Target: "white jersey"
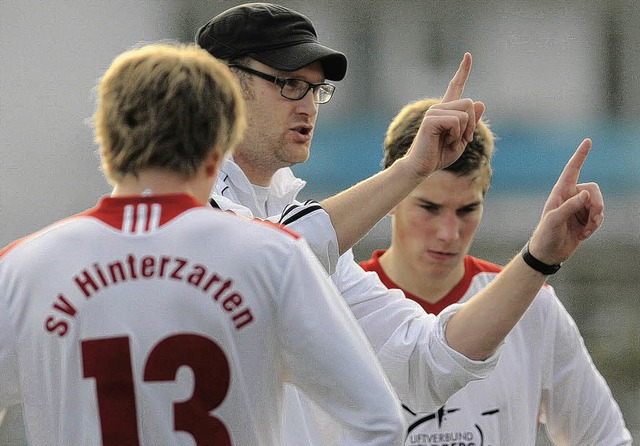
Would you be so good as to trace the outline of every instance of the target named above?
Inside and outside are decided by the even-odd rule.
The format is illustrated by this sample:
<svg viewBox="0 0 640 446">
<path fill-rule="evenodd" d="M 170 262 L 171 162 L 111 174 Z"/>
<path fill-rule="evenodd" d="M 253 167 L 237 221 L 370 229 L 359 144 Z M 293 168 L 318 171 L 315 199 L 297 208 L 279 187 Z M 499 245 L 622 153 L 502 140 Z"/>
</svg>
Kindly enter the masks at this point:
<svg viewBox="0 0 640 446">
<path fill-rule="evenodd" d="M 630 445 L 632 440 L 619 409 L 605 381 L 593 364 L 575 323 L 557 297 L 552 287 L 547 285 L 542 288 L 529 308 L 506 338 L 500 360 L 493 374 L 482 381 L 473 382 L 454 395 L 437 411 L 420 413 L 405 405 L 409 428 L 405 446 L 461 445 L 534 446 L 539 422 L 544 423 L 550 439 L 557 445 L 621 446 Z M 442 301 L 465 302 L 487 286 L 502 268 L 468 255 L 465 259 L 465 275 L 460 282 Z M 384 251 L 376 251 L 371 259 L 361 263 L 365 269 L 377 272 L 388 287 L 398 287 L 383 271 L 378 260 Z M 432 305 L 425 302 L 424 307 L 437 311 Z M 419 298 L 406 294 L 413 299 Z"/>
<path fill-rule="evenodd" d="M 312 211 L 294 199 L 305 183 L 294 177 L 289 168 L 280 169 L 276 174 L 269 189 L 266 203 L 259 203 L 252 187 L 240 167 L 229 157 L 222 165 L 212 197 L 221 208 L 238 211 L 240 205 L 245 207 L 244 214 L 262 218 L 277 214 L 288 216 L 287 226 L 312 241 L 311 246 L 318 257 L 328 259 L 324 264 L 336 265 L 331 277 L 364 331 L 395 390 L 402 400 L 423 411 L 437 410 L 450 396 L 471 381 L 488 376 L 497 364 L 500 349 L 486 361 L 474 361 L 455 351 L 447 345 L 444 334 L 447 319 L 458 309 L 454 306 L 438 317 L 428 314 L 417 304 L 405 298 L 402 292 L 385 287 L 375 273 L 365 273 L 354 260 L 351 250 L 344 254 L 336 261 L 330 257 L 334 250 L 325 246 L 338 245 L 328 214 L 312 202 Z M 305 396 L 289 392 L 287 404 L 289 409 L 287 416 L 291 423 L 306 423 L 307 441 L 286 438 L 286 444 L 299 446 L 303 444 L 325 445 L 340 443 L 317 437 L 316 432 L 326 427 L 326 421 L 317 416 L 318 411 L 305 401 Z M 224 205 L 231 202 L 236 203 L 232 208 Z M 301 408 L 305 414 L 294 413 Z M 313 423 L 325 423 L 320 428 Z"/>
<path fill-rule="evenodd" d="M 401 408 L 360 328 L 303 239 L 274 225 L 262 224 L 202 206 L 185 194 L 101 199 L 97 207 L 57 223 L 0 251 L 0 407 L 23 403 L 28 441 L 31 446 L 72 445 L 282 445 L 284 381 L 299 387 L 338 422 L 349 436 L 349 444 L 386 445 L 403 443 L 404 435 Z"/>
</svg>

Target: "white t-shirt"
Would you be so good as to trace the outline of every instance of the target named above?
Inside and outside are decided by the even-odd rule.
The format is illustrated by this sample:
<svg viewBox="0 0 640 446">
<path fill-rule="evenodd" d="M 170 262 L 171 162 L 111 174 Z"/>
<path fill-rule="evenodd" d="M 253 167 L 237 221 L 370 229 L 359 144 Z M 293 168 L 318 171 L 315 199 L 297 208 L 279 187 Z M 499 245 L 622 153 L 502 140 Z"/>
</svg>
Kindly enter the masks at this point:
<svg viewBox="0 0 640 446">
<path fill-rule="evenodd" d="M 303 238 L 271 225 L 258 223 L 199 205 L 193 198 L 185 195 L 103 198 L 97 207 L 55 224 L 0 251 L 0 407 L 22 402 L 29 445 L 191 445 L 195 444 L 282 445 L 284 382 L 297 386 L 343 426 L 351 444 L 400 444 L 404 439 L 401 407 L 363 334 Z"/>
<path fill-rule="evenodd" d="M 539 422 L 544 423 L 549 436 L 556 445 L 620 446 L 631 445 L 632 440 L 621 413 L 605 381 L 594 365 L 574 321 L 557 297 L 553 288 L 547 284 L 540 291 L 526 312 L 505 339 L 501 357 L 494 372 L 484 380 L 472 382 L 455 394 L 439 410 L 428 412 L 413 411 L 409 405 L 404 405 L 408 423 L 408 433 L 405 446 L 437 446 L 454 444 L 463 446 L 535 446 Z M 434 307 L 453 302 L 465 302 L 486 287 L 503 268 L 471 256 L 465 256 L 465 276 L 437 305 L 422 302 L 425 309 L 437 311 Z M 389 288 L 399 287 L 386 274 L 380 265 L 379 258 L 383 251 L 376 251 L 371 259 L 361 263 L 366 270 L 375 271 Z M 418 297 L 407 293 L 407 297 L 419 301 Z"/>
</svg>

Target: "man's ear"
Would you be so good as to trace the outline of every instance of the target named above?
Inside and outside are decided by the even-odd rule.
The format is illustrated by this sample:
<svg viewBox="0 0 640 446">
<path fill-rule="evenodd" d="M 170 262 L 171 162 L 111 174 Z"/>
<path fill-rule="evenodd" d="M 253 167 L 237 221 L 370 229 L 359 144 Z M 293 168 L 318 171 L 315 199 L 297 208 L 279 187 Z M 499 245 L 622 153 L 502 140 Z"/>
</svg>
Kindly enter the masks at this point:
<svg viewBox="0 0 640 446">
<path fill-rule="evenodd" d="M 219 168 L 222 157 L 221 150 L 212 150 L 207 156 L 204 161 L 206 174 L 208 177 L 212 177 L 216 176 Z"/>
</svg>

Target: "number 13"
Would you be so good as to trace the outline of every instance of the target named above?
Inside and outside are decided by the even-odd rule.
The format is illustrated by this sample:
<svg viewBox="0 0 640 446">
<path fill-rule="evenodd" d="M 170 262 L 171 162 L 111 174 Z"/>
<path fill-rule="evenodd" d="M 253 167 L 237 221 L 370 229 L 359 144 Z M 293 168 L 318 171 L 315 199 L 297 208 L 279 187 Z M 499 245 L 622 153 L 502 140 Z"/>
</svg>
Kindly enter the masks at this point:
<svg viewBox="0 0 640 446">
<path fill-rule="evenodd" d="M 170 336 L 160 341 L 149 354 L 144 367 L 143 382 L 175 381 L 178 368 L 184 365 L 192 368 L 194 379 L 194 392 L 189 400 L 173 404 L 174 430 L 191 433 L 198 446 L 219 445 L 232 445 L 229 433 L 223 422 L 209 413 L 221 404 L 227 394 L 230 382 L 230 370 L 225 354 L 218 344 L 210 339 L 194 334 L 180 334 Z M 81 341 L 84 378 L 95 378 L 103 446 L 139 446 L 134 380 L 131 362 L 130 341 L 128 336 Z"/>
</svg>

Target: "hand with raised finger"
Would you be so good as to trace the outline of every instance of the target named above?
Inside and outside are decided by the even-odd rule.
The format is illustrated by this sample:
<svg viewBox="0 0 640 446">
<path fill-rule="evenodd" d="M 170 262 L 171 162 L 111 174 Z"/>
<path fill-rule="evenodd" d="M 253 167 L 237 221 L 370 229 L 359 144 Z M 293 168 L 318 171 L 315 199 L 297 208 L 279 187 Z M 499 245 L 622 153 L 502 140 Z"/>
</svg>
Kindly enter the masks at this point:
<svg viewBox="0 0 640 446">
<path fill-rule="evenodd" d="M 483 114 L 485 107 L 483 103 L 461 98 L 471 69 L 472 61 L 471 55 L 467 52 L 454 76 L 450 82 L 441 103 L 433 106 L 428 110 L 406 156 L 410 159 L 417 175 L 426 176 L 453 163 L 461 154 L 472 139 L 476 124 Z"/>
<path fill-rule="evenodd" d="M 530 240 L 530 251 L 534 257 L 547 264 L 558 264 L 568 259 L 575 251 L 583 240 L 588 239 L 603 223 L 604 200 L 599 187 L 596 183 L 578 183 L 580 172 L 592 146 L 591 140 L 586 138 L 579 146 L 564 168 L 552 190 L 545 204 L 541 220 Z"/>
<path fill-rule="evenodd" d="M 472 58 L 470 53 L 466 52 L 463 57 L 463 59 L 456 73 L 450 82 L 441 102 L 443 104 L 458 100 L 462 98 L 462 94 L 470 73 L 472 64 Z M 465 145 L 472 141 L 473 137 L 473 133 L 475 129 L 475 125 L 481 117 L 485 109 L 483 102 L 473 102 L 473 117 L 476 119 L 470 119 L 467 124 L 464 134 L 464 138 L 466 141 Z"/>
</svg>

